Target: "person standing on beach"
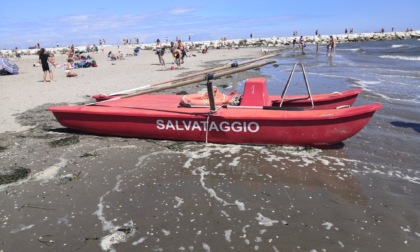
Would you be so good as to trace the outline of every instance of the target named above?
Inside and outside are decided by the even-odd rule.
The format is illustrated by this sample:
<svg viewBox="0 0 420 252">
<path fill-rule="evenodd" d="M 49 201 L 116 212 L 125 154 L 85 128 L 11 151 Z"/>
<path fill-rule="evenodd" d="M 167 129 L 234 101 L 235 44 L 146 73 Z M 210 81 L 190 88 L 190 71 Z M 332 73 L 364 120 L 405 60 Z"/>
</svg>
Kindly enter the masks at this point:
<svg viewBox="0 0 420 252">
<path fill-rule="evenodd" d="M 316 36 L 314 40 L 316 41 L 314 41 L 316 45 L 316 54 L 320 53 L 319 52 L 319 46 L 320 42 L 318 36 L 317 38 Z"/>
<path fill-rule="evenodd" d="M 156 45 L 156 53 L 158 56 L 159 62 L 162 66 L 162 68 L 166 68 L 164 59 L 163 57 L 165 49 L 162 45 L 159 38 L 158 40 L 157 38 Z"/>
<path fill-rule="evenodd" d="M 15 47 L 15 51 L 13 52 L 15 52 L 15 56 L 17 60 L 21 58 L 21 51 L 17 48 L 19 47 Z"/>
<path fill-rule="evenodd" d="M 330 44 L 331 48 L 330 49 L 332 53 L 335 53 L 336 47 L 336 42 L 333 36 L 331 34 L 330 36 Z"/>
<path fill-rule="evenodd" d="M 181 64 L 185 63 L 184 62 L 184 57 L 186 56 L 186 52 L 185 45 L 180 41 L 182 40 L 178 40 L 178 48 L 182 53 L 180 61 Z"/>
<path fill-rule="evenodd" d="M 174 42 L 171 42 L 171 52 L 175 60 L 174 63 L 178 66 L 180 66 L 180 60 L 182 55 L 182 51 L 179 50 L 177 46 L 176 47 Z"/>
<path fill-rule="evenodd" d="M 75 55 L 75 48 L 73 44 L 70 49 L 70 53 L 69 51 L 68 57 L 69 59 L 73 59 Z"/>
<path fill-rule="evenodd" d="M 50 70 L 49 64 L 50 58 L 50 54 L 46 53 L 46 51 L 44 48 L 40 48 L 42 49 L 39 52 L 39 62 L 41 63 L 43 72 L 43 82 L 46 82 L 47 71 L 49 72 L 50 82 L 54 81 L 53 78 L 53 74 L 52 70 Z"/>
<path fill-rule="evenodd" d="M 300 48 L 302 52 L 302 54 L 306 54 L 304 52 L 304 47 L 306 47 L 304 38 L 302 37 L 304 36 L 300 36 L 299 45 Z"/>
</svg>

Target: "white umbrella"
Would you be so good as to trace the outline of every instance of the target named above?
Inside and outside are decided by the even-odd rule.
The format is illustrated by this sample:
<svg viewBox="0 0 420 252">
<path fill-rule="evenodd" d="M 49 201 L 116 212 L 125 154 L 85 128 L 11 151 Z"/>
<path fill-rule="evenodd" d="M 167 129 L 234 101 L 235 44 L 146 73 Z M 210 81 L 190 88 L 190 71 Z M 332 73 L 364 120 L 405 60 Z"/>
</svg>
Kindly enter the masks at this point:
<svg viewBox="0 0 420 252">
<path fill-rule="evenodd" d="M 0 65 L 8 72 L 12 74 L 18 74 L 19 72 L 19 67 L 12 61 L 6 58 L 0 58 Z"/>
</svg>

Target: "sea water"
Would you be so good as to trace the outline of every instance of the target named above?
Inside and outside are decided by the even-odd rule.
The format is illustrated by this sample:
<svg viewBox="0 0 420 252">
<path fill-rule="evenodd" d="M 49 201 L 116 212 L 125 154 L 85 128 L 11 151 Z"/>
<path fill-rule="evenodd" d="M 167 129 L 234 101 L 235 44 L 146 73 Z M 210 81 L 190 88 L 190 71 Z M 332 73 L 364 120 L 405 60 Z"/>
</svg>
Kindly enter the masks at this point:
<svg viewBox="0 0 420 252">
<path fill-rule="evenodd" d="M 312 93 L 320 93 L 331 92 L 354 88 L 362 88 L 364 97 L 369 96 L 381 98 L 375 101 L 404 105 L 410 104 L 416 106 L 420 105 L 420 40 L 416 39 L 406 40 L 380 41 L 348 43 L 338 44 L 335 53 L 327 52 L 326 45 L 320 45 L 317 53 L 315 45 L 310 45 L 304 48 L 304 55 L 298 48 L 283 53 L 277 60 L 277 64 L 273 67 L 265 67 L 261 69 L 262 73 L 269 76 L 268 81 L 269 94 L 281 94 L 293 67 L 296 63 L 300 63 L 304 66 L 309 84 Z M 298 65 L 294 74 L 291 79 L 288 94 L 307 92 L 300 66 Z"/>
</svg>

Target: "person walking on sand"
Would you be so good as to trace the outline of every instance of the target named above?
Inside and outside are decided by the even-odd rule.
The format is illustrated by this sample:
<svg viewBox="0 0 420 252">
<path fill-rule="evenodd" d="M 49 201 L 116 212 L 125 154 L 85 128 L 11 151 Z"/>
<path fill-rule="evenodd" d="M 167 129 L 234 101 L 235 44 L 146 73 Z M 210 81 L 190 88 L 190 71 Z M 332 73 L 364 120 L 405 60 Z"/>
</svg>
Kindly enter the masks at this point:
<svg viewBox="0 0 420 252">
<path fill-rule="evenodd" d="M 39 62 L 41 63 L 43 72 L 43 82 L 46 82 L 47 70 L 49 73 L 50 81 L 52 82 L 54 81 L 53 77 L 53 73 L 49 66 L 49 62 L 53 60 L 50 59 L 50 54 L 45 52 L 47 51 L 43 48 L 41 48 L 39 52 Z"/>
</svg>

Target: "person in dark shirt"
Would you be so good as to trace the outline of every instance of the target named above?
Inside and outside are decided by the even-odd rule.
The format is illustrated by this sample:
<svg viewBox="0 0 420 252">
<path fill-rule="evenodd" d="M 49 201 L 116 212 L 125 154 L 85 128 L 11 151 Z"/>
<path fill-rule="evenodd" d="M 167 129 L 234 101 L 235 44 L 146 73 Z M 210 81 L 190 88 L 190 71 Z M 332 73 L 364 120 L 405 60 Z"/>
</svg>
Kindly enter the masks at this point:
<svg viewBox="0 0 420 252">
<path fill-rule="evenodd" d="M 54 81 L 53 77 L 53 73 L 50 69 L 49 63 L 50 59 L 50 54 L 45 52 L 47 51 L 43 48 L 41 48 L 39 52 L 39 62 L 41 63 L 43 72 L 43 81 L 46 82 L 47 70 L 49 73 L 50 81 L 52 82 Z"/>
</svg>

